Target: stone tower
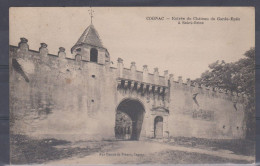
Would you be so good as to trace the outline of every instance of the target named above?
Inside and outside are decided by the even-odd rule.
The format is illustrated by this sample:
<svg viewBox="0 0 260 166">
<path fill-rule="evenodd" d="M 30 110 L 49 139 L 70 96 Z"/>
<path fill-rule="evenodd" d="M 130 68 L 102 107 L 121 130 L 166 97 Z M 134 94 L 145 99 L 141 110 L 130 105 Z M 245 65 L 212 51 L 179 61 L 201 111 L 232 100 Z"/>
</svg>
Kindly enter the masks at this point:
<svg viewBox="0 0 260 166">
<path fill-rule="evenodd" d="M 96 29 L 95 29 L 93 24 L 90 24 L 83 33 L 80 37 L 78 41 L 76 43 L 71 49 L 71 53 L 72 53 L 76 60 L 80 60 L 89 62 L 93 62 L 98 64 L 102 64 L 103 65 L 110 62 L 110 58 L 109 53 L 105 47 L 104 47 Z"/>
<path fill-rule="evenodd" d="M 116 87 L 113 83 L 115 83 L 115 78 L 112 77 L 110 69 L 110 56 L 108 50 L 104 46 L 98 33 L 93 24 L 91 23 L 79 38 L 75 45 L 71 49 L 72 57 L 76 62 L 75 68 L 77 71 L 77 73 L 82 73 L 75 79 L 80 79 L 82 82 L 77 87 L 81 87 L 79 92 L 76 94 L 80 96 L 79 98 L 83 105 L 80 110 L 88 113 L 88 117 L 95 119 L 96 123 L 103 124 L 109 126 L 103 122 L 99 116 L 108 117 L 104 114 L 110 110 L 116 109 L 109 108 L 111 101 L 107 99 L 113 99 L 115 95 Z M 115 121 L 112 121 L 110 126 L 114 126 Z M 113 135 L 113 127 L 111 127 L 111 132 Z M 79 76 L 84 74 L 84 77 Z M 109 119 L 116 117 L 113 116 Z M 80 70 L 77 69 L 80 68 Z"/>
</svg>

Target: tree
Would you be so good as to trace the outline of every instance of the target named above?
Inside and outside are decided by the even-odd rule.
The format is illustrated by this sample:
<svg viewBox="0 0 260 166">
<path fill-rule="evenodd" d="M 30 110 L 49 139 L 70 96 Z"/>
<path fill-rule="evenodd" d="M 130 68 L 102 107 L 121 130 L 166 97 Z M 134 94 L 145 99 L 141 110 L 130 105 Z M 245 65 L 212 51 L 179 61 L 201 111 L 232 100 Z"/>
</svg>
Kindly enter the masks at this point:
<svg viewBox="0 0 260 166">
<path fill-rule="evenodd" d="M 254 138 L 255 132 L 255 48 L 252 48 L 244 53 L 245 58 L 242 58 L 236 62 L 231 63 L 227 63 L 224 61 L 217 61 L 209 65 L 209 70 L 208 70 L 201 74 L 201 77 L 196 79 L 193 81 L 199 84 L 203 84 L 207 86 L 216 87 L 228 90 L 239 93 L 246 94 L 248 97 L 248 102 L 245 108 L 246 114 L 245 119 L 247 127 L 247 138 Z"/>
</svg>

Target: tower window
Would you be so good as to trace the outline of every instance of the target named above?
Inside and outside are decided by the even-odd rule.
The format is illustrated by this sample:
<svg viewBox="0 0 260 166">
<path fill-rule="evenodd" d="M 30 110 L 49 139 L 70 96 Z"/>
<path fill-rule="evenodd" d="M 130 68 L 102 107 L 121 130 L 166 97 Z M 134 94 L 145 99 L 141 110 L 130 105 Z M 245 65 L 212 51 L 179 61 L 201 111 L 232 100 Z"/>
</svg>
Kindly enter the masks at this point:
<svg viewBox="0 0 260 166">
<path fill-rule="evenodd" d="M 81 48 L 77 48 L 76 50 L 77 52 L 81 52 Z"/>
<path fill-rule="evenodd" d="M 98 50 L 94 48 L 91 48 L 90 53 L 90 61 L 93 62 L 97 62 L 98 58 Z"/>
</svg>

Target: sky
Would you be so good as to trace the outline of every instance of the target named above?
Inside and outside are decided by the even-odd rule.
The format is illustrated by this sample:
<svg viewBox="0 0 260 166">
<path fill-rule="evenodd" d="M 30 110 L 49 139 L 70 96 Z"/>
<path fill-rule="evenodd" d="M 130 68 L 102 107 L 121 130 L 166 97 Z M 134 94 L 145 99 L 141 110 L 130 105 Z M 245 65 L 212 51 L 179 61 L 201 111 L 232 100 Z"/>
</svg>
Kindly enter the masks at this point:
<svg viewBox="0 0 260 166">
<path fill-rule="evenodd" d="M 123 59 L 125 68 L 129 68 L 132 61 L 136 62 L 137 70 L 142 71 L 143 65 L 148 65 L 149 72 L 153 73 L 155 67 L 158 67 L 161 76 L 166 69 L 173 74 L 175 79 L 180 75 L 184 79 L 189 78 L 194 79 L 200 77 L 201 74 L 208 69 L 208 65 L 218 60 L 224 60 L 227 62 L 233 62 L 239 60 L 247 50 L 255 46 L 255 12 L 253 7 L 166 7 L 93 7 L 93 25 L 98 32 L 103 44 L 108 50 L 115 67 L 119 57 Z M 58 54 L 58 47 L 65 47 L 67 56 L 70 56 L 70 49 L 77 41 L 84 31 L 91 23 L 89 7 L 18 7 L 13 7 L 9 9 L 10 15 L 10 45 L 17 46 L 22 36 L 28 39 L 29 48 L 33 50 L 38 50 L 42 42 L 46 43 L 50 54 Z M 172 19 L 172 17 L 211 18 L 238 17 L 241 21 L 205 21 L 204 24 L 178 24 L 178 21 Z M 151 17 L 164 18 L 164 20 L 150 20 Z"/>
</svg>

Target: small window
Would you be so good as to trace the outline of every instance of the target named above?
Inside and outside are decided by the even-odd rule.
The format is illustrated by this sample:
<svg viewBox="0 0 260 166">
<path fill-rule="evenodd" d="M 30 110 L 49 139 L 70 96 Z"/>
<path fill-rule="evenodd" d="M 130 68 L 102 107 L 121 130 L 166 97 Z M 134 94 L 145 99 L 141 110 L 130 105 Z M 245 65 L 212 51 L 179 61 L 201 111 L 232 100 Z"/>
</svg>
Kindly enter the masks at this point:
<svg viewBox="0 0 260 166">
<path fill-rule="evenodd" d="M 92 78 L 95 78 L 95 75 L 92 75 Z"/>
<path fill-rule="evenodd" d="M 98 58 L 98 50 L 94 48 L 91 48 L 90 53 L 90 61 L 93 62 L 97 62 Z"/>
<path fill-rule="evenodd" d="M 94 102 L 94 99 L 92 99 L 91 102 Z"/>
</svg>

